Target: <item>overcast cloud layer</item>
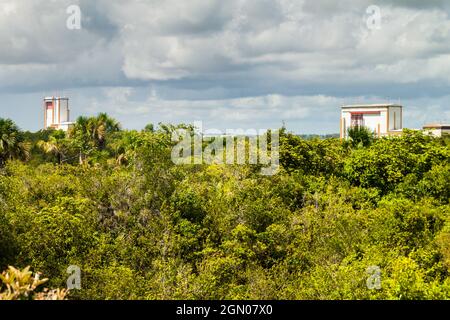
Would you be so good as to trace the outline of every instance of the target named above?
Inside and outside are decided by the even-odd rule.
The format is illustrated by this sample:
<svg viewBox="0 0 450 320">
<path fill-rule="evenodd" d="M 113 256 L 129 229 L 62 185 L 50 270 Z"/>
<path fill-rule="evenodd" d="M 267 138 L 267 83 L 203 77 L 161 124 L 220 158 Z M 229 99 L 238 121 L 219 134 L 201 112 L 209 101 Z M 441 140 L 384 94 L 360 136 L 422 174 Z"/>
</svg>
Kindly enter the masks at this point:
<svg viewBox="0 0 450 320">
<path fill-rule="evenodd" d="M 279 127 L 284 120 L 289 129 L 301 133 L 330 133 L 339 131 L 339 106 L 346 103 L 401 102 L 405 107 L 405 126 L 418 127 L 429 121 L 450 121 L 450 6 L 448 1 L 298 0 L 154 0 L 78 0 L 0 0 L 0 117 L 11 117 L 25 129 L 36 130 L 41 128 L 43 120 L 41 102 L 43 95 L 64 94 L 71 98 L 72 114 L 77 115 L 107 112 L 118 119 L 128 128 L 141 128 L 147 123 L 204 121 L 205 127 L 224 128 L 256 128 Z M 82 30 L 70 30 L 66 28 L 67 6 L 78 4 L 82 12 Z M 368 29 L 367 21 L 372 13 L 365 12 L 370 5 L 377 5 L 381 11 L 380 30 Z"/>
</svg>

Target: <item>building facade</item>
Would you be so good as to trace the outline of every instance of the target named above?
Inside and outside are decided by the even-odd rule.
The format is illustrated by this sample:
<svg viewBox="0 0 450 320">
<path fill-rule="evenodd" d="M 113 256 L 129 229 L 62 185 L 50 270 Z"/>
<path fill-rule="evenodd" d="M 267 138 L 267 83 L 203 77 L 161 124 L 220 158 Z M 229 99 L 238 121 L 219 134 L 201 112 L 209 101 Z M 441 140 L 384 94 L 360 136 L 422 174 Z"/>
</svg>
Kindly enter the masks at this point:
<svg viewBox="0 0 450 320">
<path fill-rule="evenodd" d="M 450 135 L 450 124 L 439 124 L 435 123 L 437 124 L 427 124 L 423 126 L 423 129 L 425 133 L 428 133 L 436 137 L 441 137 L 444 135 Z"/>
<path fill-rule="evenodd" d="M 361 126 L 366 127 L 375 133 L 378 137 L 390 135 L 396 135 L 401 133 L 403 128 L 403 122 L 402 118 L 403 114 L 403 108 L 401 105 L 393 104 L 366 104 L 364 105 L 346 105 L 341 107 L 340 134 L 341 139 L 346 139 L 348 136 L 348 129 L 352 127 Z"/>
<path fill-rule="evenodd" d="M 70 120 L 69 98 L 61 97 L 44 97 L 44 129 L 52 128 L 60 130 L 68 131 L 73 124 Z"/>
</svg>

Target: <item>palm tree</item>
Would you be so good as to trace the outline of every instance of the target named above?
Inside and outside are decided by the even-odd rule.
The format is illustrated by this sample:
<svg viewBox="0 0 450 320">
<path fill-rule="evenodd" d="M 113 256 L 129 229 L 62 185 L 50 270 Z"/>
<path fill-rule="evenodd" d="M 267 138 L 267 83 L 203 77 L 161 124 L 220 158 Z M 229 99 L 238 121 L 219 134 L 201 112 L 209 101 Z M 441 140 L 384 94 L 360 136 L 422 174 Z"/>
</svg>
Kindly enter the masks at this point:
<svg viewBox="0 0 450 320">
<path fill-rule="evenodd" d="M 140 134 L 136 131 L 132 130 L 133 131 L 123 131 L 118 135 L 115 138 L 111 144 L 110 147 L 116 155 L 116 162 L 118 165 L 127 164 L 131 161 L 135 161 L 137 154 L 137 150 L 141 147 L 147 142 L 146 137 Z"/>
<path fill-rule="evenodd" d="M 355 127 L 350 127 L 348 130 L 348 135 L 351 140 L 351 144 L 353 147 L 357 147 L 361 146 L 366 147 L 371 145 L 375 139 L 375 134 L 368 128 L 364 126 L 353 126 Z"/>
<path fill-rule="evenodd" d="M 25 142 L 23 134 L 12 120 L 8 119 L 0 119 L 0 166 L 3 166 L 7 160 L 17 159 L 28 160 L 30 153 L 30 144 Z"/>
<path fill-rule="evenodd" d="M 89 128 L 94 142 L 97 147 L 101 150 L 105 149 L 106 139 L 107 135 L 116 132 L 120 131 L 120 124 L 114 119 L 110 117 L 105 113 L 100 113 L 98 116 L 90 119 L 90 124 Z"/>
<path fill-rule="evenodd" d="M 69 134 L 70 138 L 74 141 L 75 145 L 79 151 L 79 156 L 80 164 L 83 164 L 86 158 L 87 154 L 95 150 L 104 150 L 106 146 L 106 140 L 108 135 L 120 130 L 120 124 L 115 119 L 111 118 L 105 113 L 101 113 L 96 117 L 79 117 L 76 122 L 74 127 L 70 130 Z"/>
<path fill-rule="evenodd" d="M 63 160 L 65 154 L 67 150 L 67 146 L 64 140 L 66 134 L 62 131 L 57 131 L 51 135 L 48 139 L 48 141 L 41 140 L 37 142 L 37 146 L 42 149 L 45 153 L 55 155 L 57 158 L 59 163 L 61 164 Z"/>
<path fill-rule="evenodd" d="M 77 118 L 74 126 L 70 129 L 68 134 L 74 146 L 79 152 L 79 163 L 83 165 L 87 151 L 93 147 L 90 145 L 89 124 L 89 118 L 82 116 Z"/>
</svg>

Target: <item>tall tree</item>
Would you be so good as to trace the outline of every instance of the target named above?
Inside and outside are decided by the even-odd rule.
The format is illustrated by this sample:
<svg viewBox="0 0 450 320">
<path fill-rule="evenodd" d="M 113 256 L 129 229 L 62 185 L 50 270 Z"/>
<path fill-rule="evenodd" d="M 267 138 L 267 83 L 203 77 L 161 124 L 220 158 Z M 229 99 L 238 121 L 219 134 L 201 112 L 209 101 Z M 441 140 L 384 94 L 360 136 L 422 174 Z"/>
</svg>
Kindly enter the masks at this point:
<svg viewBox="0 0 450 320">
<path fill-rule="evenodd" d="M 107 136 L 120 130 L 120 124 L 114 119 L 110 117 L 105 113 L 101 113 L 96 117 L 79 117 L 76 122 L 74 127 L 70 130 L 69 135 L 75 146 L 79 151 L 79 158 L 80 164 L 84 163 L 88 154 L 96 150 L 104 150 L 106 146 Z"/>
<path fill-rule="evenodd" d="M 25 160 L 29 158 L 30 145 L 25 140 L 23 134 L 12 120 L 8 119 L 0 119 L 0 166 L 3 166 L 6 161 L 14 159 L 20 159 Z"/>
<path fill-rule="evenodd" d="M 107 135 L 116 132 L 120 131 L 120 124 L 114 119 L 110 117 L 105 113 L 100 113 L 97 117 L 89 118 L 89 130 L 92 136 L 93 141 L 96 146 L 101 150 L 105 149 Z"/>
<path fill-rule="evenodd" d="M 58 163 L 62 163 L 66 154 L 68 150 L 68 144 L 65 138 L 65 133 L 60 130 L 53 132 L 49 137 L 48 140 L 41 140 L 37 142 L 37 146 L 43 150 L 46 154 L 50 154 L 56 156 L 58 160 Z"/>
</svg>

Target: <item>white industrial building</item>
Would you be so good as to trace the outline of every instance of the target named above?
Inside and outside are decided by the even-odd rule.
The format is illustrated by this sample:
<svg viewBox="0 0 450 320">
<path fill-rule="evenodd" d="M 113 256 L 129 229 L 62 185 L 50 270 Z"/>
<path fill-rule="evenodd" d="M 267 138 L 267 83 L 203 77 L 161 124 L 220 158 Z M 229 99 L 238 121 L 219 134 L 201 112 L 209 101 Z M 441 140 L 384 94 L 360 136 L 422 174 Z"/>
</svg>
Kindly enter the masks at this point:
<svg viewBox="0 0 450 320">
<path fill-rule="evenodd" d="M 431 124 L 427 124 L 423 126 L 423 129 L 425 133 L 428 133 L 432 135 L 437 137 L 441 137 L 444 135 L 450 135 L 450 124 L 445 124 L 433 123 Z"/>
<path fill-rule="evenodd" d="M 374 132 L 379 137 L 384 136 L 401 134 L 403 127 L 403 122 L 402 118 L 403 114 L 403 106 L 396 104 L 362 104 L 360 105 L 346 105 L 341 107 L 340 132 L 340 137 L 343 139 L 347 138 L 349 128 L 359 126 L 363 126 L 368 128 Z"/>
<path fill-rule="evenodd" d="M 69 99 L 64 97 L 44 97 L 44 129 L 52 128 L 60 130 L 68 131 L 73 124 L 73 122 L 70 122 L 70 118 Z"/>
</svg>

